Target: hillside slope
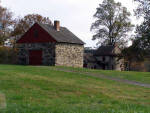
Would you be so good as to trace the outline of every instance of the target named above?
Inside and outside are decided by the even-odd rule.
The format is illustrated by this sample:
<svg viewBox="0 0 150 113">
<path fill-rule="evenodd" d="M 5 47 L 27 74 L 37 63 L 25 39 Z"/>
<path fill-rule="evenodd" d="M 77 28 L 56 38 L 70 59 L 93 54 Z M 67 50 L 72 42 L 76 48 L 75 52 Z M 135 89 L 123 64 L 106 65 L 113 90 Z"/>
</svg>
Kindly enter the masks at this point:
<svg viewBox="0 0 150 113">
<path fill-rule="evenodd" d="M 100 75 L 106 75 L 104 76 L 119 78 L 127 80 L 134 81 L 147 84 L 150 84 L 150 72 L 142 72 L 126 71 L 120 71 L 104 70 L 100 70 L 96 69 L 98 70 L 84 68 L 80 68 L 64 67 L 55 67 L 54 69 L 66 70 L 78 72 L 83 73 L 81 72 L 86 73 L 88 73 Z"/>
<path fill-rule="evenodd" d="M 59 113 L 140 113 L 140 112 L 144 113 L 148 113 L 150 110 L 150 88 L 139 87 L 137 86 L 120 83 L 113 81 L 76 73 L 58 71 L 52 70 L 56 67 L 38 67 L 26 66 L 4 65 L 0 65 L 0 93 L 6 101 L 0 102 L 0 104 L 7 105 L 3 110 L 0 106 L 0 113 Z"/>
</svg>

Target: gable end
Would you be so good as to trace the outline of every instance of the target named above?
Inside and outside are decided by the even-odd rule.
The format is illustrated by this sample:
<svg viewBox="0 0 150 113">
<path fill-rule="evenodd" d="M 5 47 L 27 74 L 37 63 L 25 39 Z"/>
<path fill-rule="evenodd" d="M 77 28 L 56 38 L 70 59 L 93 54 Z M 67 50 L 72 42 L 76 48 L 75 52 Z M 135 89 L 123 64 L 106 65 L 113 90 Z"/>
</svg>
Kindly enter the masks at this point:
<svg viewBox="0 0 150 113">
<path fill-rule="evenodd" d="M 50 34 L 42 28 L 39 24 L 35 23 L 21 38 L 16 42 L 19 43 L 41 43 L 54 42 L 58 42 L 51 36 L 50 35 Z"/>
</svg>

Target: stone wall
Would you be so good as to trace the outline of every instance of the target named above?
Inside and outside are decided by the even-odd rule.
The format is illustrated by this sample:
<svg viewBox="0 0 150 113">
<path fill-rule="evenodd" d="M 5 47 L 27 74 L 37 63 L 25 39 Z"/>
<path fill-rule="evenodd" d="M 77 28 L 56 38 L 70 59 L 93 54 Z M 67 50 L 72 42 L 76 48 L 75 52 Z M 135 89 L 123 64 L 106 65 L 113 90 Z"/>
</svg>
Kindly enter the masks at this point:
<svg viewBox="0 0 150 113">
<path fill-rule="evenodd" d="M 56 51 L 56 52 L 55 54 L 56 56 L 55 61 L 57 62 L 55 62 L 57 66 L 64 66 L 79 67 L 83 67 L 83 62 L 84 46 L 82 45 L 72 44 L 68 44 L 63 43 L 59 44 L 56 44 L 56 49 L 55 47 Z"/>
<path fill-rule="evenodd" d="M 99 69 L 112 70 L 116 70 L 120 71 L 124 70 L 124 59 L 122 58 L 121 60 L 119 57 L 115 56 L 98 56 L 97 59 L 99 61 L 95 62 L 95 65 L 98 64 L 96 68 Z M 97 63 L 100 62 L 102 63 Z"/>
<path fill-rule="evenodd" d="M 47 65 L 54 66 L 52 65 L 62 66 L 66 66 L 79 67 L 83 67 L 83 53 L 84 49 L 83 45 L 71 44 L 59 43 L 61 44 L 49 43 L 35 43 L 31 44 L 19 44 L 17 45 L 18 51 L 18 64 L 27 65 L 29 65 L 29 51 L 32 50 L 42 50 L 42 63 L 43 65 Z"/>
<path fill-rule="evenodd" d="M 144 59 L 144 61 L 138 61 L 134 62 L 136 61 L 132 62 L 131 61 L 130 67 L 130 71 L 139 71 L 146 72 L 150 72 L 150 59 Z"/>
<path fill-rule="evenodd" d="M 18 52 L 18 63 L 24 65 L 28 65 L 29 63 L 29 51 L 32 50 L 42 50 L 43 54 L 42 52 L 42 64 L 45 65 L 55 65 L 55 43 L 34 43 L 30 44 L 17 44 Z"/>
<path fill-rule="evenodd" d="M 114 63 L 114 70 L 120 71 L 124 71 L 125 70 L 124 63 L 124 59 L 123 58 L 121 59 L 116 57 Z"/>
</svg>

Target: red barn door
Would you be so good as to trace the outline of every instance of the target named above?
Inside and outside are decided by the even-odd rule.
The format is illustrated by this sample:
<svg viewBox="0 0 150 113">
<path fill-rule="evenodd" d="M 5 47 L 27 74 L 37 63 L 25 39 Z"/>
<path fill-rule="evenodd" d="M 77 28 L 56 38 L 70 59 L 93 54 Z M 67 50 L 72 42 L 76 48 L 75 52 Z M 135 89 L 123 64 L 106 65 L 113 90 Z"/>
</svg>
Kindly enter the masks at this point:
<svg viewBox="0 0 150 113">
<path fill-rule="evenodd" d="M 32 50 L 30 51 L 29 52 L 29 65 L 42 65 L 42 50 Z"/>
</svg>

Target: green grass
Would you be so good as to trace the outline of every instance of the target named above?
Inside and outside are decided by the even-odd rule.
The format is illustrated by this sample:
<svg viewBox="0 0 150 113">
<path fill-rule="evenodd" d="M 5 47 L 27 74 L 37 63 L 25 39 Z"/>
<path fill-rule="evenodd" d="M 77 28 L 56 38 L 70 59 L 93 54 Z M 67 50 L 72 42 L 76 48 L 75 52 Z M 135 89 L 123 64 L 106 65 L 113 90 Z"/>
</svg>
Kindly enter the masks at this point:
<svg viewBox="0 0 150 113">
<path fill-rule="evenodd" d="M 5 95 L 6 99 L 7 109 L 0 109 L 0 113 L 150 113 L 150 89 L 148 88 L 141 87 L 120 83 L 115 82 L 110 80 L 102 79 L 81 74 L 70 73 L 51 70 L 56 67 L 37 67 L 27 66 L 5 65 L 0 65 L 0 94 Z"/>
<path fill-rule="evenodd" d="M 79 68 L 65 67 L 56 67 L 62 69 L 66 69 L 82 72 L 86 72 L 93 73 L 97 74 L 104 75 L 117 78 L 121 78 L 123 79 L 135 81 L 143 83 L 147 83 L 150 84 L 150 72 L 140 72 L 126 71 L 119 71 L 105 70 L 96 70 L 83 68 Z"/>
</svg>

